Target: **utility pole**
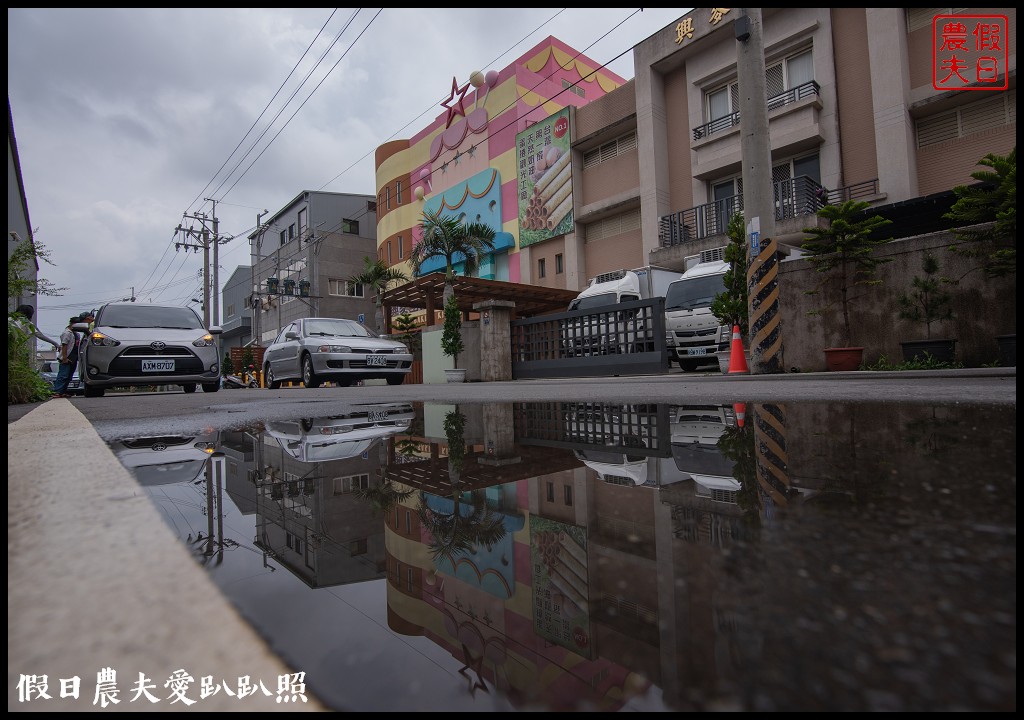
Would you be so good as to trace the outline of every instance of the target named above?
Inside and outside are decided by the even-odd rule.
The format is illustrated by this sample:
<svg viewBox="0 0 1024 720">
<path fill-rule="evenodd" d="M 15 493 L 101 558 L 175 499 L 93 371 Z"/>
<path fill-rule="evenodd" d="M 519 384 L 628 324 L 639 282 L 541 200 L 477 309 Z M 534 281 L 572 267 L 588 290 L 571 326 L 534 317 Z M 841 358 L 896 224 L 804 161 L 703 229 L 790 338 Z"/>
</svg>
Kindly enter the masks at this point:
<svg viewBox="0 0 1024 720">
<path fill-rule="evenodd" d="M 213 245 L 213 263 L 212 280 L 213 302 L 213 324 L 220 325 L 219 300 L 219 251 L 218 251 L 220 240 L 218 232 L 219 221 L 216 214 L 216 199 L 206 198 L 212 205 Z"/>
<path fill-rule="evenodd" d="M 204 326 L 209 329 L 210 323 L 210 290 L 209 273 L 210 251 L 209 232 L 205 227 L 202 232 L 204 257 L 204 291 L 203 298 Z"/>
<path fill-rule="evenodd" d="M 204 323 L 207 328 L 210 326 L 209 317 L 209 231 L 206 227 L 207 215 L 187 215 L 183 217 L 199 221 L 203 226 L 201 231 L 191 227 L 186 229 L 180 225 L 176 227 L 176 232 L 183 233 L 186 237 L 185 241 L 175 243 L 176 250 L 183 249 L 187 252 L 190 248 L 197 253 L 201 248 L 204 252 L 203 283 L 204 287 Z M 202 241 L 198 243 L 192 243 L 188 240 Z"/>
<path fill-rule="evenodd" d="M 734 22 L 737 51 L 743 189 L 748 255 L 748 292 L 750 367 L 751 374 L 784 373 L 782 354 L 783 349 L 779 307 L 778 276 L 778 244 L 775 238 L 775 208 L 767 102 L 762 15 L 761 8 L 739 8 L 741 14 Z"/>
<path fill-rule="evenodd" d="M 259 328 L 259 320 L 262 313 L 262 308 L 258 299 L 261 293 L 256 282 L 256 270 L 261 258 L 261 249 L 263 240 L 264 230 L 261 226 L 261 218 L 270 212 L 266 209 L 261 213 L 257 213 L 257 219 L 254 251 L 251 255 L 251 278 L 252 298 L 251 307 L 252 317 L 253 339 L 257 345 L 261 344 L 261 338 Z"/>
</svg>

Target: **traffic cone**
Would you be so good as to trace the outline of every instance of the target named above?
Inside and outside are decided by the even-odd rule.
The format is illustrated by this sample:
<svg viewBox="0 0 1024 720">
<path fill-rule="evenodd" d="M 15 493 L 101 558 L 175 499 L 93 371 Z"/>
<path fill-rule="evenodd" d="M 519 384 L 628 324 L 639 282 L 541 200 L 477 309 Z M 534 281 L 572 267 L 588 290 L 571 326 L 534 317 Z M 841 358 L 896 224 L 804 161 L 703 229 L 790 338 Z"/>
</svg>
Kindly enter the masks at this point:
<svg viewBox="0 0 1024 720">
<path fill-rule="evenodd" d="M 729 363 L 729 374 L 749 374 L 749 369 L 745 357 L 739 325 L 735 324 L 733 327 L 730 358 Z"/>
<path fill-rule="evenodd" d="M 735 403 L 733 407 L 735 414 L 737 426 L 740 428 L 744 428 L 745 418 L 745 403 Z"/>
</svg>

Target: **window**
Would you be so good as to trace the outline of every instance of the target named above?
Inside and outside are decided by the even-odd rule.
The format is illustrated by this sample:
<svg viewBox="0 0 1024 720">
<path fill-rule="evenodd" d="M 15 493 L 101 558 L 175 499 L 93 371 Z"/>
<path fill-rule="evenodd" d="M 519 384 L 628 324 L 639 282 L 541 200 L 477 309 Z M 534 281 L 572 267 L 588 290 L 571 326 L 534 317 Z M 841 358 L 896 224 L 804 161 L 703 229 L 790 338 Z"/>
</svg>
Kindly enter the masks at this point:
<svg viewBox="0 0 1024 720">
<path fill-rule="evenodd" d="M 233 304 L 228 304 L 225 310 L 225 315 L 228 317 L 233 316 L 235 313 L 235 308 Z"/>
<path fill-rule="evenodd" d="M 400 179 L 396 183 L 396 202 L 399 206 L 402 202 L 402 183 Z"/>
<path fill-rule="evenodd" d="M 981 100 L 964 105 L 959 108 L 916 121 L 917 144 L 919 148 L 965 137 L 971 134 L 1012 124 L 1016 122 L 1016 90 L 1009 90 Z"/>
<path fill-rule="evenodd" d="M 573 504 L 573 490 L 572 485 L 567 484 L 563 487 L 564 493 L 564 504 L 571 507 Z"/>
<path fill-rule="evenodd" d="M 341 297 L 364 297 L 364 288 L 362 284 L 352 283 L 346 280 L 340 279 L 328 278 L 328 294 L 332 296 Z"/>
<path fill-rule="evenodd" d="M 577 84 L 570 83 L 567 79 L 562 79 L 562 88 L 567 89 L 571 92 L 578 95 L 580 97 L 585 97 L 585 89 Z"/>
<path fill-rule="evenodd" d="M 412 529 L 411 526 L 411 511 L 406 509 L 406 524 L 405 522 L 406 530 L 406 534 L 410 534 Z"/>
<path fill-rule="evenodd" d="M 300 237 L 304 237 L 307 229 L 307 208 L 299 209 L 298 216 L 298 231 Z"/>
<path fill-rule="evenodd" d="M 398 244 L 398 258 L 401 260 L 404 256 L 404 242 L 402 236 L 398 236 L 397 240 Z"/>
<path fill-rule="evenodd" d="M 338 495 L 351 493 L 355 490 L 366 490 L 369 486 L 369 475 L 364 473 L 350 476 L 338 477 L 334 478 L 333 487 L 333 494 Z"/>
<path fill-rule="evenodd" d="M 349 219 L 342 219 L 342 232 L 348 234 L 359 234 L 359 225 L 358 221 Z"/>
<path fill-rule="evenodd" d="M 585 231 L 585 243 L 600 240 L 640 228 L 640 209 L 635 209 L 588 224 Z"/>
<path fill-rule="evenodd" d="M 555 254 L 555 270 L 556 274 L 561 274 L 564 272 L 563 255 L 561 254 Z"/>
<path fill-rule="evenodd" d="M 546 260 L 543 257 L 538 260 L 538 278 L 544 278 L 546 274 L 545 267 Z"/>
<path fill-rule="evenodd" d="M 548 502 L 554 502 L 554 483 L 549 481 L 546 484 L 546 498 Z"/>
<path fill-rule="evenodd" d="M 584 153 L 583 160 L 583 170 L 612 159 L 629 151 L 635 150 L 637 146 L 636 133 L 633 131 L 623 135 L 598 147 Z"/>
<path fill-rule="evenodd" d="M 289 225 L 288 230 L 288 239 L 289 241 L 295 238 L 295 233 L 296 227 L 294 223 Z"/>
<path fill-rule="evenodd" d="M 391 241 L 387 241 L 387 264 L 389 265 L 393 264 L 392 251 L 392 245 Z"/>
<path fill-rule="evenodd" d="M 280 233 L 280 245 L 282 246 L 286 244 L 287 240 L 287 231 L 283 230 Z"/>
<path fill-rule="evenodd" d="M 366 538 L 361 538 L 349 542 L 349 552 L 351 556 L 364 555 L 367 553 L 368 544 Z"/>
<path fill-rule="evenodd" d="M 414 578 L 414 571 L 412 567 L 407 568 L 406 579 L 407 580 L 406 587 L 407 591 L 411 592 L 414 590 L 414 586 L 413 582 Z"/>
<path fill-rule="evenodd" d="M 296 536 L 286 531 L 286 543 L 289 548 L 294 550 L 298 554 L 302 555 L 302 540 Z"/>
<path fill-rule="evenodd" d="M 386 209 L 391 210 L 391 189 L 389 185 L 385 190 Z"/>
</svg>

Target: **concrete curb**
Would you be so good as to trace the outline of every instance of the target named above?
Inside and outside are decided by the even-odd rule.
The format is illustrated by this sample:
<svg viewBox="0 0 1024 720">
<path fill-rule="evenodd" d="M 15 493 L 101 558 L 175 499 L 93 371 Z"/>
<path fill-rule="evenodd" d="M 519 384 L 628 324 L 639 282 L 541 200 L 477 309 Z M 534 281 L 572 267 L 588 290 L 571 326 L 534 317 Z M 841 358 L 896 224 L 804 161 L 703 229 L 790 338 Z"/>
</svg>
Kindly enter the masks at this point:
<svg viewBox="0 0 1024 720">
<path fill-rule="evenodd" d="M 102 705 L 94 703 L 98 672 L 108 667 L 116 670 L 119 703 L 101 708 L 105 711 L 192 711 L 206 712 L 325 711 L 324 707 L 306 691 L 307 702 L 278 702 L 278 678 L 291 672 L 226 601 L 87 420 L 68 400 L 51 400 L 8 427 L 8 711 L 97 711 Z M 246 697 L 231 696 L 223 689 L 201 700 L 200 681 L 205 675 L 237 692 L 239 679 L 247 676 L 258 688 L 260 681 L 272 695 L 260 691 Z M 18 685 L 23 675 L 47 676 L 49 699 L 37 696 L 21 702 Z M 193 704 L 176 701 L 164 683 L 179 669 L 195 678 L 184 694 Z M 158 703 L 134 696 L 140 672 L 146 674 Z M 79 698 L 61 698 L 61 679 L 81 677 Z"/>
</svg>

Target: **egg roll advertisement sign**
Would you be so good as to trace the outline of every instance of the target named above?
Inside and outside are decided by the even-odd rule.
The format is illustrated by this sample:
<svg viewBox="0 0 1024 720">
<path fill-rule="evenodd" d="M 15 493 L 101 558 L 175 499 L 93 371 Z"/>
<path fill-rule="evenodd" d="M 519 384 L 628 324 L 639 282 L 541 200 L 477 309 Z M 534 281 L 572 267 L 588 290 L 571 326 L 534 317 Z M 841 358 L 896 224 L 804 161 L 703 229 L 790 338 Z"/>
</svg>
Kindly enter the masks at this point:
<svg viewBox="0 0 1024 720">
<path fill-rule="evenodd" d="M 573 217 L 569 108 L 565 108 L 517 134 L 516 140 L 520 248 L 572 231 L 574 226 Z"/>
<path fill-rule="evenodd" d="M 585 529 L 548 519 L 532 516 L 530 523 L 534 631 L 541 637 L 552 643 L 570 650 L 587 659 L 594 658 L 594 646 L 590 623 L 587 548 Z"/>
</svg>

